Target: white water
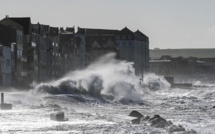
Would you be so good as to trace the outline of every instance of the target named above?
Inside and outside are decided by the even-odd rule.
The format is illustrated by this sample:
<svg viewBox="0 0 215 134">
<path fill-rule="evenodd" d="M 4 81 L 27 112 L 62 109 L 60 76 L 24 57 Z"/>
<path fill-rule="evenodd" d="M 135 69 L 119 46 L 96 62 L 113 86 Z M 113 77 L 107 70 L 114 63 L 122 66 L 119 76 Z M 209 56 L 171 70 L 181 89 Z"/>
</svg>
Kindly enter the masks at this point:
<svg viewBox="0 0 215 134">
<path fill-rule="evenodd" d="M 0 133 L 51 133 L 123 133 L 167 133 L 164 129 L 151 127 L 143 124 L 141 125 L 134 125 L 130 123 L 131 117 L 126 116 L 133 110 L 137 110 L 144 115 L 152 116 L 158 114 L 164 118 L 171 121 L 177 125 L 182 125 L 187 131 L 192 129 L 201 134 L 213 134 L 215 131 L 215 109 L 211 108 L 215 105 L 215 87 L 201 87 L 190 89 L 171 89 L 169 83 L 162 78 L 153 74 L 144 75 L 144 84 L 149 85 L 156 82 L 156 90 L 150 90 L 141 86 L 139 82 L 139 78 L 134 75 L 134 70 L 131 63 L 113 59 L 114 55 L 113 54 L 109 54 L 99 60 L 84 70 L 75 71 L 70 73 L 61 79 L 47 83 L 42 83 L 38 85 L 33 89 L 27 92 L 17 92 L 17 91 L 5 93 L 5 103 L 13 103 L 13 110 L 6 111 L 0 110 Z M 69 121 L 63 122 L 58 122 L 50 120 L 50 113 L 56 112 L 54 110 L 53 104 L 60 105 Z M 202 85 L 201 81 L 194 84 Z M 46 91 L 53 93 L 55 93 L 55 95 L 47 93 Z"/>
</svg>

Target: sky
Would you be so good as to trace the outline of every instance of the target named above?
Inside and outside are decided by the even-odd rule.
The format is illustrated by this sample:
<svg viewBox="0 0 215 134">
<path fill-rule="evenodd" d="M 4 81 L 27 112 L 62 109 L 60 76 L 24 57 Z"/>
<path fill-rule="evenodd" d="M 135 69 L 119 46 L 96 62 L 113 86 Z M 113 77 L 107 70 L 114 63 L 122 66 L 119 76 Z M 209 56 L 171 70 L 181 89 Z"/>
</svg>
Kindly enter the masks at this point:
<svg viewBox="0 0 215 134">
<path fill-rule="evenodd" d="M 215 48 L 215 0 L 0 0 L 0 19 L 4 19 L 7 14 L 10 17 L 31 17 L 31 22 L 35 24 L 36 23 L 44 24 L 56 27 L 74 27 L 91 28 L 114 29 L 122 30 L 125 26 L 134 31 L 139 30 L 149 37 L 149 45 L 151 49 L 156 48 L 166 49 L 173 48 Z"/>
</svg>

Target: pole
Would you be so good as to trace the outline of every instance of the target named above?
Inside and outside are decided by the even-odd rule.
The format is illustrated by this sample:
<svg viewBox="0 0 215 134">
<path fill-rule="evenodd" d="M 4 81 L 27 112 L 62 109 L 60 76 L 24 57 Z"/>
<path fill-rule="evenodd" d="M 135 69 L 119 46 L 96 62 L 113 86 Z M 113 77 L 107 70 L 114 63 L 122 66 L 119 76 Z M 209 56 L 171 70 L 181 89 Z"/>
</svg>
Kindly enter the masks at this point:
<svg viewBox="0 0 215 134">
<path fill-rule="evenodd" d="M 4 104 L 4 93 L 1 93 L 1 104 Z"/>
<path fill-rule="evenodd" d="M 143 64 L 144 60 L 144 48 L 142 43 L 141 47 L 142 45 L 142 67 L 141 68 L 142 72 L 142 76 L 141 80 L 142 78 L 142 84 L 144 82 L 143 78 L 144 80 L 144 62 Z"/>
</svg>

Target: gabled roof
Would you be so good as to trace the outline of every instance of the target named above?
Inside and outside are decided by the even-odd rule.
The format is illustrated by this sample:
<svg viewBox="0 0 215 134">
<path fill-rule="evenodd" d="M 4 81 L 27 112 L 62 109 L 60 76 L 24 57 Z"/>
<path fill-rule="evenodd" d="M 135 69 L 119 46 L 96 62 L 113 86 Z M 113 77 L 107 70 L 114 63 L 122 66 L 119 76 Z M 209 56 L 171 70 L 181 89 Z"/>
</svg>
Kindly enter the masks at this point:
<svg viewBox="0 0 215 134">
<path fill-rule="evenodd" d="M 87 50 L 91 50 L 93 46 L 92 46 L 96 41 L 100 47 L 101 46 L 100 48 L 103 49 L 105 48 L 106 49 L 115 49 L 116 45 L 116 43 L 114 35 L 105 35 L 107 36 L 101 35 L 93 35 L 89 36 L 86 36 L 86 48 Z M 112 41 L 114 45 L 113 46 L 112 48 L 111 47 L 107 47 L 106 45 L 110 40 Z"/>
<path fill-rule="evenodd" d="M 144 34 L 140 31 L 138 29 L 135 33 L 134 31 L 135 39 L 138 40 L 148 42 L 149 42 L 149 38 Z"/>
<path fill-rule="evenodd" d="M 9 26 L 14 29 L 18 30 L 22 30 L 23 32 L 23 26 L 9 19 L 5 18 L 1 20 L 0 23 L 6 26 Z"/>
<path fill-rule="evenodd" d="M 13 27 L 6 25 L 4 25 L 0 23 L 0 43 L 5 46 L 6 44 L 6 46 L 9 45 L 9 47 L 11 42 L 16 42 L 16 29 L 13 28 Z"/>
<path fill-rule="evenodd" d="M 148 38 L 146 35 L 141 32 L 142 31 L 137 30 L 137 31 L 133 33 L 137 34 L 143 36 L 143 37 L 147 37 Z"/>
<path fill-rule="evenodd" d="M 133 32 L 129 29 L 126 27 L 119 31 L 120 34 L 133 34 Z"/>
<path fill-rule="evenodd" d="M 30 33 L 29 32 L 31 24 L 31 20 L 30 17 L 19 17 L 15 18 L 17 17 L 13 17 L 11 18 L 10 16 L 9 18 L 5 18 L 5 19 L 9 19 L 17 23 L 18 23 L 18 24 L 23 26 L 24 32 L 25 35 L 29 35 Z"/>
</svg>

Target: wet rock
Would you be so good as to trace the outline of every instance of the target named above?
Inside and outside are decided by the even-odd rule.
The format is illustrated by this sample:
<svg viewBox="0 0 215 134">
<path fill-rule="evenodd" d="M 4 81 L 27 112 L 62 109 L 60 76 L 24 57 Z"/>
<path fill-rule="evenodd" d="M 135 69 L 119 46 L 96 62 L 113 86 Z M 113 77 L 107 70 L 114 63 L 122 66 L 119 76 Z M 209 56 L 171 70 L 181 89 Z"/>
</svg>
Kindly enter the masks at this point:
<svg viewBox="0 0 215 134">
<path fill-rule="evenodd" d="M 169 126 L 170 125 L 168 121 L 167 121 L 163 118 L 158 115 L 154 115 L 154 117 L 150 118 L 149 121 L 151 124 L 150 126 L 153 126 L 159 128 L 164 128 Z"/>
<path fill-rule="evenodd" d="M 141 122 L 147 121 L 151 118 L 148 116 L 144 117 L 142 117 L 141 120 Z"/>
<path fill-rule="evenodd" d="M 140 121 L 142 117 L 144 117 L 142 114 L 135 110 L 134 110 L 128 115 L 132 117 L 138 117 L 135 119 L 131 120 L 132 122 L 132 124 L 140 124 Z"/>
<path fill-rule="evenodd" d="M 148 126 L 159 128 L 162 128 L 168 132 L 166 133 L 172 134 L 172 133 L 189 134 L 197 134 L 197 132 L 193 130 L 187 131 L 186 132 L 185 128 L 180 125 L 175 125 L 170 121 L 168 121 L 160 116 L 161 115 L 154 115 L 151 119 L 149 116 L 145 116 L 145 117 L 140 113 L 137 111 L 133 110 L 129 115 L 130 116 L 135 117 L 137 118 L 132 120 L 132 124 L 144 124 Z"/>
<path fill-rule="evenodd" d="M 186 131 L 186 133 L 184 134 L 197 134 L 197 132 L 193 130 L 189 130 L 191 131 Z"/>
<path fill-rule="evenodd" d="M 131 120 L 132 124 L 140 124 L 140 118 L 135 119 Z"/>
<path fill-rule="evenodd" d="M 59 121 L 67 121 L 68 119 L 64 117 L 64 112 L 59 112 L 55 113 L 51 113 L 50 115 L 50 119 L 52 120 Z"/>
<path fill-rule="evenodd" d="M 135 110 L 134 110 L 128 115 L 134 117 L 142 118 L 144 116 L 142 114 Z"/>
<path fill-rule="evenodd" d="M 179 126 L 173 125 L 169 127 L 167 131 L 168 133 L 179 132 L 185 132 L 186 131 L 185 128 L 183 128 L 180 124 Z"/>
<path fill-rule="evenodd" d="M 174 124 L 170 121 L 168 121 L 168 123 L 170 126 Z"/>
</svg>

